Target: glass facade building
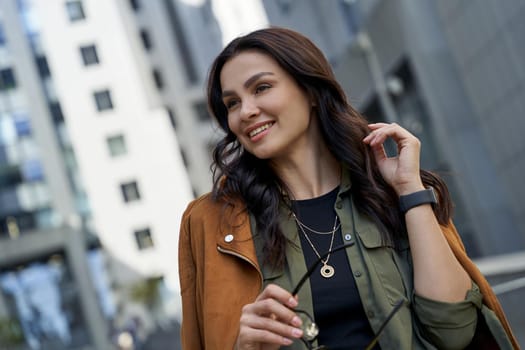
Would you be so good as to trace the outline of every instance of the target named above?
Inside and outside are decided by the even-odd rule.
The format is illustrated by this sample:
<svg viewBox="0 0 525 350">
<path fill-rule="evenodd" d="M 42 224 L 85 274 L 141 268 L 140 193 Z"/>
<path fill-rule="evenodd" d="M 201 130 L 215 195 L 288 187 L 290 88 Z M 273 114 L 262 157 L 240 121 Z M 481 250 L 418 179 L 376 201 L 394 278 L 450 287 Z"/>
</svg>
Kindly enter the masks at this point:
<svg viewBox="0 0 525 350">
<path fill-rule="evenodd" d="M 107 344 L 108 334 L 102 334 L 105 321 L 113 317 L 114 307 L 109 286 L 110 281 L 103 264 L 104 254 L 90 230 L 90 211 L 78 172 L 74 152 L 66 130 L 65 123 L 58 98 L 54 90 L 52 77 L 39 36 L 38 22 L 29 0 L 8 1 L 0 3 L 0 256 L 0 343 L 14 349 L 50 349 L 99 348 Z M 79 19 L 80 12 L 68 4 L 67 8 Z M 99 321 L 100 327 L 94 326 Z"/>
</svg>

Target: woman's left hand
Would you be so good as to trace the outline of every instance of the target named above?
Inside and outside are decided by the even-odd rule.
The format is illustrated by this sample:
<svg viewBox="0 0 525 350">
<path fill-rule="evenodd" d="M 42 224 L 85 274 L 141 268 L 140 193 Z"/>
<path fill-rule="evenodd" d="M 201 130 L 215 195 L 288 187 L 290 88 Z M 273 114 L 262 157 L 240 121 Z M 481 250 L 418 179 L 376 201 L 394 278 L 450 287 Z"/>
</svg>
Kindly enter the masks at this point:
<svg viewBox="0 0 525 350">
<path fill-rule="evenodd" d="M 424 189 L 420 175 L 420 143 L 419 139 L 397 124 L 376 123 L 368 125 L 372 132 L 362 140 L 372 148 L 376 162 L 385 181 L 394 188 L 398 195 L 403 195 L 415 192 Z M 388 157 L 385 151 L 383 144 L 389 137 L 393 139 L 397 145 L 397 155 L 394 157 Z"/>
</svg>

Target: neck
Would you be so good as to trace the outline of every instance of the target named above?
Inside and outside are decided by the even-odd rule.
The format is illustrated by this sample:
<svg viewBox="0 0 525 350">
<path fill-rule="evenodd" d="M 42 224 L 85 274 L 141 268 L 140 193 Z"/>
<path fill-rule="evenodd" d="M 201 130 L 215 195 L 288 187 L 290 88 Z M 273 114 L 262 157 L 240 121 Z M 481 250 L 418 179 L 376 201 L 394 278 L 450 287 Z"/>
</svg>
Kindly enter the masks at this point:
<svg viewBox="0 0 525 350">
<path fill-rule="evenodd" d="M 322 147 L 312 148 L 306 148 L 294 156 L 274 161 L 272 165 L 278 176 L 286 185 L 290 192 L 289 194 L 292 199 L 299 200 L 309 199 L 318 197 L 329 192 L 339 185 L 341 180 L 341 165 L 324 144 Z"/>
</svg>

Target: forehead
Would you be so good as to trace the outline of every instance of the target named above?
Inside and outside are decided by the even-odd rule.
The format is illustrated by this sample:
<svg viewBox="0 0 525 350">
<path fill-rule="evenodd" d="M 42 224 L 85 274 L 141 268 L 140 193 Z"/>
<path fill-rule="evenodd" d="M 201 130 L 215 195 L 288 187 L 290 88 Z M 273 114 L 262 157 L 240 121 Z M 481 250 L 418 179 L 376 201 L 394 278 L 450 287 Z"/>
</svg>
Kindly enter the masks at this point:
<svg viewBox="0 0 525 350">
<path fill-rule="evenodd" d="M 222 89 L 225 90 L 233 88 L 240 84 L 241 85 L 252 76 L 261 72 L 272 72 L 274 75 L 287 74 L 279 65 L 276 60 L 267 54 L 252 50 L 248 51 L 244 51 L 234 56 L 224 64 L 220 74 L 220 81 Z"/>
</svg>

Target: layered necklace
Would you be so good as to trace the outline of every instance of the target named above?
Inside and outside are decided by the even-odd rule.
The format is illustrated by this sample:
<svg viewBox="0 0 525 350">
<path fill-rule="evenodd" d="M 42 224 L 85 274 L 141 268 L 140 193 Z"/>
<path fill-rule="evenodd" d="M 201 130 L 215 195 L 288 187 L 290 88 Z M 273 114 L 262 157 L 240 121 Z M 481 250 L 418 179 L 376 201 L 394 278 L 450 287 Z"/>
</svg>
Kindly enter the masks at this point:
<svg viewBox="0 0 525 350">
<path fill-rule="evenodd" d="M 331 235 L 331 239 L 329 248 L 329 252 L 332 250 L 334 241 L 335 233 L 340 227 L 340 223 L 336 214 L 335 218 L 334 223 L 332 230 L 328 231 L 318 231 L 313 229 L 301 222 L 292 210 L 292 214 L 296 222 L 304 236 L 307 241 L 311 247 L 313 251 L 322 263 L 323 265 L 320 270 L 321 276 L 325 278 L 331 278 L 335 273 L 334 267 L 328 264 L 331 254 L 332 253 L 327 253 L 326 259 L 322 259 L 321 255 L 312 242 L 305 230 L 306 229 L 311 232 L 321 235 Z"/>
</svg>

